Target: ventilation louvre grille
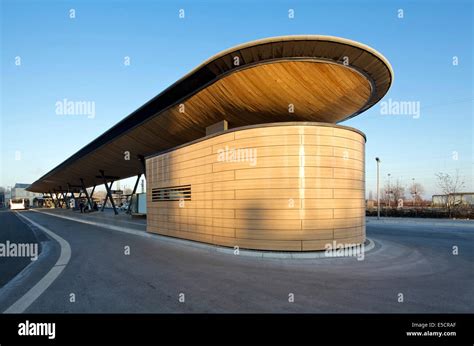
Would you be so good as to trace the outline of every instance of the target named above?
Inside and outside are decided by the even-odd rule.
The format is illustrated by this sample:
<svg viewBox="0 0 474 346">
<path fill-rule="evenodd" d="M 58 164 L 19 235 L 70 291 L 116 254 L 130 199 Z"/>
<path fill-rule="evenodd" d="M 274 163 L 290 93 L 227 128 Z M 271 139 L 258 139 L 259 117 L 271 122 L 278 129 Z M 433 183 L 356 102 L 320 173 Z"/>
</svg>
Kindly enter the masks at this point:
<svg viewBox="0 0 474 346">
<path fill-rule="evenodd" d="M 168 187 L 154 188 L 152 190 L 152 202 L 167 201 L 182 201 L 180 200 L 191 201 L 191 185 L 183 185 L 181 186 Z"/>
</svg>

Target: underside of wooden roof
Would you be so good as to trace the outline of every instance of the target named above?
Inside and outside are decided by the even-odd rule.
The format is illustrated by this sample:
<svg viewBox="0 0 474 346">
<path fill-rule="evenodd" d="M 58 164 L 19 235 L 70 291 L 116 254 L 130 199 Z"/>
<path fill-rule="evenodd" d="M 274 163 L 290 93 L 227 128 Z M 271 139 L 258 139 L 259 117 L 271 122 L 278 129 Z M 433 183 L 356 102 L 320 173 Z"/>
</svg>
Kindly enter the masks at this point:
<svg viewBox="0 0 474 346">
<path fill-rule="evenodd" d="M 311 121 L 337 123 L 352 117 L 370 108 L 386 94 L 393 80 L 393 73 L 389 63 L 383 56 L 371 48 L 350 40 L 324 36 L 284 36 L 255 41 L 226 50 L 208 60 L 121 121 L 28 187 L 28 191 L 45 192 L 56 190 L 68 191 L 68 185 L 79 185 L 81 177 L 86 187 L 102 184 L 103 180 L 98 175 L 99 170 L 122 179 L 143 173 L 143 163 L 137 158 L 146 156 L 178 146 L 205 136 L 206 127 L 226 119 L 230 128 L 264 123 L 298 121 Z M 130 153 L 130 160 L 126 160 L 125 152 Z"/>
</svg>

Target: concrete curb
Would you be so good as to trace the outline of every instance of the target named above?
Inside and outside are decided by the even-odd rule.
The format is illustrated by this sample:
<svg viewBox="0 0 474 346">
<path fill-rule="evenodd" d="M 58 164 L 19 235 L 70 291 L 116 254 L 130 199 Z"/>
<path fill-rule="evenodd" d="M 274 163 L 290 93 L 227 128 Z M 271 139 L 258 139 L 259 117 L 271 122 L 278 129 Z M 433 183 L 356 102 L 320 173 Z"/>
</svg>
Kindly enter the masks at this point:
<svg viewBox="0 0 474 346">
<path fill-rule="evenodd" d="M 31 211 L 85 224 L 139 236 L 155 239 L 172 244 L 202 249 L 210 253 L 216 252 L 236 256 L 240 256 L 267 259 L 319 259 L 338 258 L 349 257 L 343 255 L 339 256 L 335 255 L 328 256 L 325 250 L 306 252 L 286 252 L 264 251 L 243 249 L 239 249 L 237 255 L 234 248 L 225 247 L 221 246 L 208 244 L 182 239 L 164 236 L 157 234 L 147 232 L 113 225 L 109 225 L 88 220 L 83 220 L 73 217 L 64 216 L 37 210 L 31 209 Z M 364 247 L 364 254 L 370 251 L 375 247 L 375 243 L 371 239 L 367 238 Z M 347 250 L 351 250 L 350 246 Z M 349 256 L 353 257 L 357 256 Z"/>
<path fill-rule="evenodd" d="M 328 256 L 325 250 L 318 251 L 302 252 L 286 252 L 264 251 L 241 249 L 239 249 L 239 256 L 253 257 L 267 259 L 323 259 L 336 258 L 349 257 L 342 255 L 332 255 Z M 227 248 L 218 246 L 214 246 L 216 252 L 217 252 L 235 255 L 234 252 L 235 250 L 231 248 Z M 375 243 L 371 239 L 367 238 L 364 247 L 364 253 L 371 251 L 375 247 Z M 345 249 L 347 250 L 354 249 L 350 247 Z M 357 257 L 355 256 L 349 256 L 352 257 Z"/>
</svg>

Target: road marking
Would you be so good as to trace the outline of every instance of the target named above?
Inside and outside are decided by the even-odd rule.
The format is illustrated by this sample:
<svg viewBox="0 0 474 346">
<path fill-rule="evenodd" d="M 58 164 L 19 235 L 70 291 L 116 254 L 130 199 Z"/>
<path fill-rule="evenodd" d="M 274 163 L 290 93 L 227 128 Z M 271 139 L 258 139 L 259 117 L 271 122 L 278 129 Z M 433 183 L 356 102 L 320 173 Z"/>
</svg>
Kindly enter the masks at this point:
<svg viewBox="0 0 474 346">
<path fill-rule="evenodd" d="M 71 257 L 71 248 L 68 242 L 64 239 L 45 227 L 33 221 L 29 218 L 17 212 L 13 212 L 17 217 L 25 219 L 33 225 L 44 232 L 59 243 L 61 248 L 60 256 L 56 263 L 46 275 L 27 292 L 7 309 L 3 313 L 23 313 L 39 296 L 45 292 L 47 288 L 51 285 L 64 269 L 68 263 Z"/>
<path fill-rule="evenodd" d="M 89 215 L 91 214 L 87 214 L 86 217 L 87 218 L 91 220 L 104 221 L 104 218 L 102 217 L 97 217 L 93 215 L 95 214 Z M 120 220 L 121 223 L 133 224 L 134 225 L 141 226 L 145 226 L 145 224 L 137 222 L 130 221 Z M 31 209 L 31 211 L 36 211 L 38 210 Z M 84 214 L 80 216 L 83 217 L 84 215 Z M 46 211 L 45 213 L 47 213 Z"/>
<path fill-rule="evenodd" d="M 103 222 L 101 223 L 94 221 L 85 219 L 81 219 L 76 217 L 65 216 L 47 212 L 31 209 L 30 211 L 63 219 L 77 222 L 107 229 L 127 233 L 146 237 L 153 238 L 154 236 L 150 234 L 143 230 L 132 229 L 114 225 L 110 225 Z"/>
</svg>

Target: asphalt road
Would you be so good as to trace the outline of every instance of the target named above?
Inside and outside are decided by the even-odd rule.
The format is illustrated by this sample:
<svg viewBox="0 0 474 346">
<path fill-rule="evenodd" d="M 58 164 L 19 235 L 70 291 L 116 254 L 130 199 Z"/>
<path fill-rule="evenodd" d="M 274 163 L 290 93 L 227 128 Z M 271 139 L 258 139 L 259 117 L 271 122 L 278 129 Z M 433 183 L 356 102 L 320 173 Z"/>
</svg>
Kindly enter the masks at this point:
<svg viewBox="0 0 474 346">
<path fill-rule="evenodd" d="M 0 210 L 0 243 L 7 247 L 9 243 L 12 244 L 24 244 L 36 246 L 39 253 L 41 250 L 41 240 L 47 241 L 47 239 L 39 234 L 35 234 L 35 232 L 17 217 L 12 213 L 6 210 Z M 0 288 L 12 279 L 28 265 L 31 263 L 31 257 L 19 256 L 0 256 Z"/>
<path fill-rule="evenodd" d="M 366 254 L 363 261 L 351 258 L 297 259 L 265 259 L 208 251 L 202 248 L 162 241 L 158 238 L 147 238 L 74 222 L 27 210 L 24 215 L 47 228 L 66 240 L 72 249 L 71 259 L 61 274 L 41 296 L 29 306 L 26 312 L 160 312 L 168 313 L 193 312 L 304 312 L 327 313 L 379 312 L 383 313 L 404 312 L 414 313 L 429 312 L 474 312 L 474 222 L 406 221 L 386 222 L 369 219 L 367 226 L 367 236 L 376 242 L 376 247 Z M 31 277 L 39 277 L 60 257 L 57 246 L 46 253 L 30 276 L 17 280 L 16 289 L 0 289 L 0 308 L 3 312 L 34 281 Z M 458 246 L 458 255 L 453 255 L 453 246 Z M 294 302 L 289 302 L 289 293 L 294 294 Z M 130 255 L 125 254 L 126 247 L 130 247 Z"/>
</svg>

